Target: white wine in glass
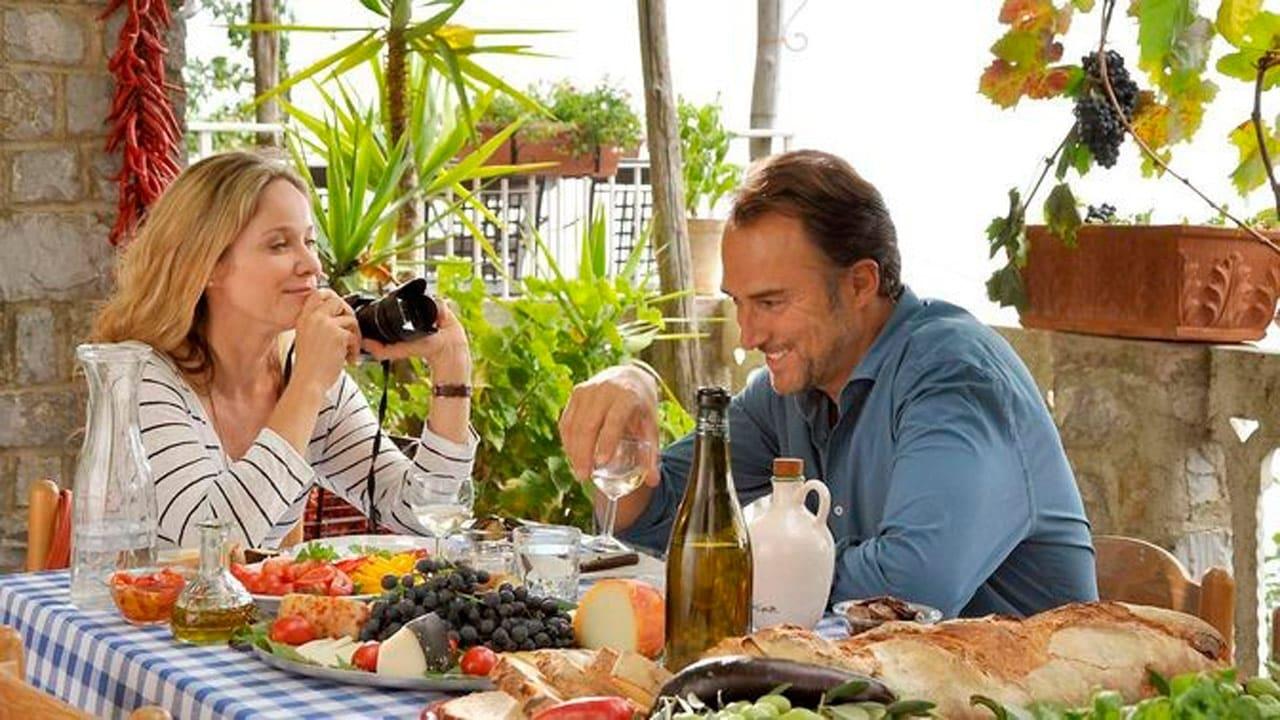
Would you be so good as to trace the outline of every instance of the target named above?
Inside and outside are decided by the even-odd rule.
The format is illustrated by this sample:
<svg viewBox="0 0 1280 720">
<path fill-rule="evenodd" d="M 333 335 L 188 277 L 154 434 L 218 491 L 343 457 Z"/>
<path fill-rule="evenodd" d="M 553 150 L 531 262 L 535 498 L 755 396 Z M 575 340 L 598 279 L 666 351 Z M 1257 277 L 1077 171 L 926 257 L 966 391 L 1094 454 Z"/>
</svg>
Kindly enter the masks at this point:
<svg viewBox="0 0 1280 720">
<path fill-rule="evenodd" d="M 645 440 L 622 438 L 610 459 L 606 462 L 595 466 L 592 471 L 591 478 L 594 485 L 608 500 L 603 533 L 589 545 L 594 551 L 607 552 L 627 548 L 613 536 L 618 500 L 640 487 L 650 459 L 652 444 Z"/>
<path fill-rule="evenodd" d="M 439 555 L 441 541 L 460 528 L 465 521 L 471 517 L 474 496 L 472 481 L 468 478 L 448 478 L 411 474 L 406 480 L 406 488 L 402 496 L 415 518 L 435 538 L 435 555 Z"/>
</svg>

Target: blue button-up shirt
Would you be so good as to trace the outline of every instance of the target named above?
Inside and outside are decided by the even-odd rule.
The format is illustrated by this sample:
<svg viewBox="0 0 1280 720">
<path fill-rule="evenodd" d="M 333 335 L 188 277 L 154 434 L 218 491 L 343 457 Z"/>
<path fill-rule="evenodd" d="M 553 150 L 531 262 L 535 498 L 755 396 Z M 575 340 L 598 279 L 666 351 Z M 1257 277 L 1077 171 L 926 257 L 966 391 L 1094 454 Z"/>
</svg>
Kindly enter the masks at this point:
<svg viewBox="0 0 1280 720">
<path fill-rule="evenodd" d="M 907 288 L 882 331 L 843 387 L 838 408 L 818 389 L 783 397 L 774 392 L 764 369 L 756 372 L 730 406 L 731 465 L 736 492 L 743 505 L 771 492 L 771 460 L 782 456 L 803 458 L 807 476 L 821 478 L 830 489 L 832 509 L 827 522 L 838 546 L 831 600 L 889 595 L 938 607 L 947 616 L 996 613 L 1025 616 L 1069 602 L 1097 600 L 1095 563 L 1089 526 L 1075 481 L 1053 421 L 1027 369 L 1005 340 L 960 308 L 941 301 L 921 301 Z M 688 435 L 662 452 L 661 481 L 648 507 L 621 537 L 641 546 L 663 551 L 691 468 L 693 437 Z"/>
</svg>

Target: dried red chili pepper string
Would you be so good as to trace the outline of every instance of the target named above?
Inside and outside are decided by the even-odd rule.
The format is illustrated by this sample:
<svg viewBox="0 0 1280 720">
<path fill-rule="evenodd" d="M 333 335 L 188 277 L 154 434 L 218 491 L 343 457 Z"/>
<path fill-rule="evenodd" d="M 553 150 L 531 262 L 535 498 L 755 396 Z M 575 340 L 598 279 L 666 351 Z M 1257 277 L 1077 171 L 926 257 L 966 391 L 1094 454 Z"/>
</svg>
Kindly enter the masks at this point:
<svg viewBox="0 0 1280 720">
<path fill-rule="evenodd" d="M 104 20 L 123 7 L 128 12 L 119 33 L 117 47 L 107 66 L 116 80 L 115 94 L 107 121 L 111 125 L 106 144 L 107 152 L 120 152 L 122 159 L 121 171 L 113 178 L 118 184 L 118 216 L 110 235 L 112 245 L 125 243 L 148 208 L 180 171 L 178 154 L 183 144 L 181 132 L 169 99 L 169 90 L 181 90 L 166 81 L 164 57 L 167 53 L 165 39 L 172 20 L 167 0 L 112 0 L 99 18 Z"/>
</svg>

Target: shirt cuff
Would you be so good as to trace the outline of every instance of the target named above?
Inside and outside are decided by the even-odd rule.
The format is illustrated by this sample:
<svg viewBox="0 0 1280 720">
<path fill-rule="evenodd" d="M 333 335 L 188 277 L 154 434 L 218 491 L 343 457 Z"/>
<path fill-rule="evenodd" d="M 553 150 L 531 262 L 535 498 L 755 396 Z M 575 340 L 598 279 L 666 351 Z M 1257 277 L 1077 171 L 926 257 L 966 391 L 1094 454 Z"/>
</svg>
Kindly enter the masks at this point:
<svg viewBox="0 0 1280 720">
<path fill-rule="evenodd" d="M 459 463 L 473 463 L 479 442 L 479 437 L 474 427 L 469 424 L 467 430 L 467 439 L 465 443 L 459 443 L 445 438 L 435 433 L 424 423 L 423 429 L 420 439 L 421 444 L 434 454 Z"/>
</svg>

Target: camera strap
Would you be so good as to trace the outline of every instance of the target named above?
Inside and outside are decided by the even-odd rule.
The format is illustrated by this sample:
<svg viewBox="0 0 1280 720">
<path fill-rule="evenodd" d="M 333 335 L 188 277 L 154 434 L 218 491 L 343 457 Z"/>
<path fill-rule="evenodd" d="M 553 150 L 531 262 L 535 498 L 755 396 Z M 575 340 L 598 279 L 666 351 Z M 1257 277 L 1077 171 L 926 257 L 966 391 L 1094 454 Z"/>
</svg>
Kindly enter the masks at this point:
<svg viewBox="0 0 1280 720">
<path fill-rule="evenodd" d="M 382 385 L 377 414 L 377 425 L 373 442 L 372 455 L 366 482 L 367 495 L 369 499 L 367 531 L 371 534 L 377 533 L 379 525 L 379 511 L 374 501 L 376 489 L 376 464 L 383 435 L 383 425 L 387 408 L 389 376 L 391 371 L 391 363 L 388 359 L 380 362 L 382 373 Z"/>
</svg>

